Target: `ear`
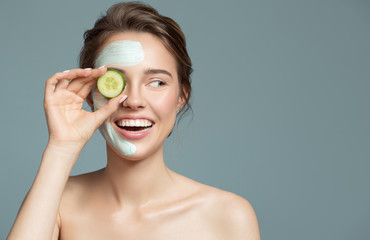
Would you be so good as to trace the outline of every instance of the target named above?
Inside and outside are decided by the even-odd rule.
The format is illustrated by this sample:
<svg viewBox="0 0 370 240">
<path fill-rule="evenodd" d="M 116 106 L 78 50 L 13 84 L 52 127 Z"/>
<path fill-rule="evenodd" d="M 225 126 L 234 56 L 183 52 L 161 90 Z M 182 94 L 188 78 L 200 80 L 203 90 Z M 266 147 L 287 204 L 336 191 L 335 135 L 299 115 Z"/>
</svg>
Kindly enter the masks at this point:
<svg viewBox="0 0 370 240">
<path fill-rule="evenodd" d="M 93 110 L 94 112 L 93 101 L 92 96 L 91 92 L 90 92 L 86 99 L 87 104 L 90 106 L 92 112 Z"/>
<path fill-rule="evenodd" d="M 184 91 L 182 96 L 179 96 L 177 106 L 177 113 L 181 111 L 180 110 L 184 107 L 186 103 L 186 99 L 188 99 L 188 93 L 185 91 Z"/>
<path fill-rule="evenodd" d="M 180 111 L 184 106 L 184 102 L 183 98 L 179 97 L 177 105 L 177 113 L 181 112 Z"/>
</svg>

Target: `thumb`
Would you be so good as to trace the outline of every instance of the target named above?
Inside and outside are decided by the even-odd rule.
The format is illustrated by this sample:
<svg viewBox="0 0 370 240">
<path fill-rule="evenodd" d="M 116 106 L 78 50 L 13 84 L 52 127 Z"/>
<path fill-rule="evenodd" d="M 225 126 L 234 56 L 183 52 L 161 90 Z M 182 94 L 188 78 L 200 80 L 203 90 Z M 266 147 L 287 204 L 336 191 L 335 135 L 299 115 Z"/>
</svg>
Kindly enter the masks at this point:
<svg viewBox="0 0 370 240">
<path fill-rule="evenodd" d="M 120 104 L 127 99 L 127 95 L 123 94 L 109 100 L 107 104 L 106 104 L 101 108 L 95 112 L 96 116 L 96 120 L 99 127 L 110 115 L 111 115 L 116 111 L 119 105 Z"/>
</svg>

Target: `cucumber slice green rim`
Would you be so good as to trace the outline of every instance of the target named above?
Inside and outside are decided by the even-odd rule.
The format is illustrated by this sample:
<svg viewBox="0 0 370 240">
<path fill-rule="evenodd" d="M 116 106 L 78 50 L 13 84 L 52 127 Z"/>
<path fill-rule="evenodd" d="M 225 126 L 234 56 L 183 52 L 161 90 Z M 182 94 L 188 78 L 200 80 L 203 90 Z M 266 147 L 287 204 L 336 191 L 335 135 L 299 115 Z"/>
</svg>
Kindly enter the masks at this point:
<svg viewBox="0 0 370 240">
<path fill-rule="evenodd" d="M 99 77 L 97 83 L 97 87 L 100 92 L 103 96 L 108 98 L 112 98 L 116 97 L 121 94 L 124 89 L 125 85 L 125 80 L 123 75 L 121 72 L 116 70 L 110 69 L 111 70 L 107 70 L 105 74 Z"/>
</svg>

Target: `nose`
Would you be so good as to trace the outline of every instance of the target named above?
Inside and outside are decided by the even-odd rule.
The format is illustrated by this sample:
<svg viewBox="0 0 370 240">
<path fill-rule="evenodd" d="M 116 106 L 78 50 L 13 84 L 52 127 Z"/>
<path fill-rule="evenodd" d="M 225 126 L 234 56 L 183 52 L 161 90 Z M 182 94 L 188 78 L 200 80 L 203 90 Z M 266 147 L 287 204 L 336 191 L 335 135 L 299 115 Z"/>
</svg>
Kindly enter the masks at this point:
<svg viewBox="0 0 370 240">
<path fill-rule="evenodd" d="M 146 104 L 145 103 L 145 99 L 143 98 L 141 90 L 139 86 L 127 85 L 124 91 L 126 92 L 127 98 L 122 104 L 123 107 L 127 109 L 136 110 L 142 109 L 145 108 Z"/>
</svg>

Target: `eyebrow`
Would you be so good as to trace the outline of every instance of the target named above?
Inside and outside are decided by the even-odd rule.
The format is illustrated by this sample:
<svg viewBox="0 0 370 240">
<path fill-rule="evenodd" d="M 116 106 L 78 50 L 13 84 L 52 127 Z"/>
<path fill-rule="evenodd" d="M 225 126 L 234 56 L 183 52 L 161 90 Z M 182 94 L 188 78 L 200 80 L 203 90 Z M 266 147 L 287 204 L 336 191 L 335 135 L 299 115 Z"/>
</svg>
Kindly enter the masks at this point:
<svg viewBox="0 0 370 240">
<path fill-rule="evenodd" d="M 169 72 L 165 70 L 161 69 L 149 69 L 144 72 L 146 75 L 155 74 L 164 74 L 170 76 L 172 79 L 172 74 Z"/>
<path fill-rule="evenodd" d="M 145 75 L 158 74 L 164 74 L 170 76 L 172 78 L 173 78 L 171 73 L 166 70 L 160 69 L 147 69 L 144 73 Z M 125 70 L 117 68 L 108 68 L 108 70 L 115 70 L 119 71 L 124 74 L 126 73 Z"/>
</svg>

